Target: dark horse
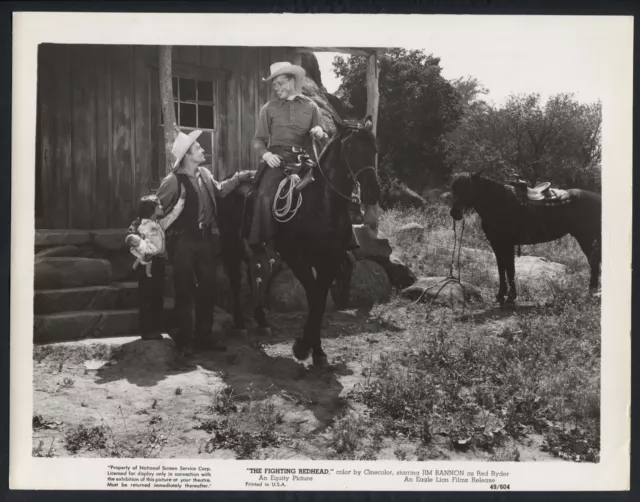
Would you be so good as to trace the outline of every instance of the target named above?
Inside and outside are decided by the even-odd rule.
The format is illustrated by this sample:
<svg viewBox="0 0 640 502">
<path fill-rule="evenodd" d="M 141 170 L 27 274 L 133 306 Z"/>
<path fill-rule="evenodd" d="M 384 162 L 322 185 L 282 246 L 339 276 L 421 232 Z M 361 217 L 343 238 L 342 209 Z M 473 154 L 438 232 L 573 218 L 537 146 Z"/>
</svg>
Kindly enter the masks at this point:
<svg viewBox="0 0 640 502">
<path fill-rule="evenodd" d="M 367 206 L 375 206 L 379 201 L 380 189 L 375 168 L 376 140 L 372 130 L 371 117 L 366 117 L 363 127 L 338 123 L 336 132 L 319 155 L 318 164 L 313 167 L 315 180 L 302 190 L 302 204 L 293 218 L 283 223 L 278 223 L 274 242 L 276 251 L 305 289 L 308 307 L 308 317 L 301 337 L 297 338 L 293 347 L 294 356 L 301 360 L 307 359 L 311 352 L 314 365 L 327 365 L 327 359 L 321 345 L 321 325 L 325 310 L 328 291 L 335 280 L 345 280 L 350 274 L 352 264 L 348 258 L 347 248 L 352 232 L 349 206 L 356 181 L 361 184 L 361 202 Z M 243 196 L 241 189 L 229 195 L 220 210 L 230 217 L 221 230 L 223 254 L 234 292 L 234 317 L 237 327 L 244 328 L 240 298 L 240 267 L 242 259 L 248 261 L 255 317 L 260 328 L 268 329 L 263 310 L 263 300 L 271 274 L 272 257 L 248 248 L 245 238 L 249 228 L 252 198 Z"/>
<path fill-rule="evenodd" d="M 590 286 L 592 290 L 598 288 L 601 259 L 601 198 L 596 194 L 582 189 L 569 189 L 562 200 L 551 199 L 539 201 L 528 200 L 525 193 L 524 199 L 517 196 L 516 188 L 486 178 L 478 174 L 463 173 L 452 182 L 452 208 L 449 214 L 456 220 L 462 219 L 464 210 L 473 209 L 480 215 L 482 228 L 495 254 L 498 267 L 500 285 L 496 298 L 499 303 L 504 303 L 506 294 L 509 302 L 515 301 L 517 294 L 515 286 L 514 246 L 542 243 L 556 240 L 568 234 L 573 236 L 586 256 L 591 269 Z"/>
<path fill-rule="evenodd" d="M 259 333 L 263 335 L 271 334 L 264 312 L 264 303 L 265 293 L 274 269 L 275 259 L 263 253 L 254 253 L 247 244 L 243 234 L 249 228 L 252 209 L 253 199 L 247 196 L 252 187 L 253 180 L 242 183 L 224 198 L 220 198 L 218 202 L 219 222 L 221 237 L 221 257 L 228 274 L 232 295 L 230 307 L 236 328 L 243 331 L 246 329 L 243 310 L 242 285 L 242 266 L 243 262 L 247 264 L 247 272 L 248 288 L 250 299 L 249 303 L 253 309 L 253 316 L 257 324 Z"/>
</svg>

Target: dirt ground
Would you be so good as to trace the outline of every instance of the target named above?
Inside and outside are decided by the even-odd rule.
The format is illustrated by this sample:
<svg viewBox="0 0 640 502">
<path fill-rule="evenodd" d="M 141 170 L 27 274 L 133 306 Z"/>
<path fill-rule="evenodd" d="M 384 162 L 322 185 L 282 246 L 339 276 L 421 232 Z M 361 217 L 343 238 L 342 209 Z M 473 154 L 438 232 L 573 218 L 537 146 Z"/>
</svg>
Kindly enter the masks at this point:
<svg viewBox="0 0 640 502">
<path fill-rule="evenodd" d="M 176 356 L 172 341 L 167 337 L 162 341 L 142 341 L 138 337 L 87 341 L 35 347 L 34 353 L 33 453 L 38 456 L 106 457 L 324 459 L 336 458 L 336 436 L 357 444 L 357 421 L 344 422 L 344 416 L 367 416 L 363 406 L 351 398 L 350 393 L 364 385 L 368 368 L 381 355 L 411 341 L 407 330 L 386 324 L 366 310 L 327 313 L 324 320 L 323 345 L 332 367 L 318 369 L 294 359 L 290 346 L 304 321 L 304 314 L 273 314 L 269 317 L 273 331 L 270 338 L 260 338 L 251 332 L 243 339 L 229 332 L 226 353 L 204 352 L 187 361 Z M 426 449 L 397 435 L 390 437 L 381 434 L 375 447 L 365 442 L 356 446 L 360 459 L 443 460 L 491 460 L 486 452 L 474 450 L 462 452 L 450 447 L 446 437 L 436 437 Z M 559 461 L 540 449 L 542 437 L 530 433 L 526 439 L 510 445 L 510 451 L 517 450 L 519 461 Z M 485 336 L 497 337 L 510 320 L 510 316 L 491 308 L 476 320 L 483 325 Z"/>
</svg>

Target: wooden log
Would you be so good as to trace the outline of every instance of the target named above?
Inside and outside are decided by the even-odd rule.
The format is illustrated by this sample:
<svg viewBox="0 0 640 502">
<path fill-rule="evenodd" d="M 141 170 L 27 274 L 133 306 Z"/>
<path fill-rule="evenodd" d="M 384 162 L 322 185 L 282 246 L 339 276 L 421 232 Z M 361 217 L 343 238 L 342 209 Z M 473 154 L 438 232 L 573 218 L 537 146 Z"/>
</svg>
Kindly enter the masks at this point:
<svg viewBox="0 0 640 502">
<path fill-rule="evenodd" d="M 157 188 L 164 177 L 166 170 L 166 166 L 164 144 L 164 135 L 160 115 L 160 110 L 161 106 L 159 92 L 159 70 L 155 67 L 150 67 L 148 79 L 149 91 L 149 105 L 150 149 L 151 175 L 151 184 Z"/>
<path fill-rule="evenodd" d="M 164 147 L 166 155 L 166 172 L 167 174 L 172 170 L 175 159 L 171 152 L 175 138 L 179 132 L 175 115 L 173 96 L 172 73 L 172 46 L 159 46 L 159 84 L 162 107 L 162 111 L 164 118 Z"/>
<path fill-rule="evenodd" d="M 251 147 L 251 142 L 255 133 L 256 121 L 256 80 L 259 72 L 256 66 L 257 58 L 257 49 L 252 47 L 250 48 L 245 48 L 243 52 L 241 82 L 241 113 L 240 117 L 241 127 L 241 140 L 240 147 L 241 153 L 240 166 L 234 166 L 231 172 L 245 169 L 257 169 L 258 165 L 258 160 Z"/>
<path fill-rule="evenodd" d="M 367 99 L 367 115 L 371 115 L 373 123 L 373 133 L 376 134 L 377 130 L 377 124 L 379 101 L 379 92 L 378 83 L 379 71 L 376 54 L 372 54 L 368 60 L 366 77 Z"/>
<path fill-rule="evenodd" d="M 377 132 L 377 125 L 379 102 L 379 70 L 377 58 L 377 54 L 373 53 L 369 57 L 367 64 L 366 80 L 367 96 L 367 111 L 366 115 L 372 117 L 372 131 L 375 136 Z M 371 228 L 373 232 L 377 235 L 379 218 L 379 205 L 370 207 L 366 207 L 364 220 L 365 224 Z M 376 153 L 375 158 L 375 167 L 377 172 L 378 164 L 378 156 Z"/>
</svg>

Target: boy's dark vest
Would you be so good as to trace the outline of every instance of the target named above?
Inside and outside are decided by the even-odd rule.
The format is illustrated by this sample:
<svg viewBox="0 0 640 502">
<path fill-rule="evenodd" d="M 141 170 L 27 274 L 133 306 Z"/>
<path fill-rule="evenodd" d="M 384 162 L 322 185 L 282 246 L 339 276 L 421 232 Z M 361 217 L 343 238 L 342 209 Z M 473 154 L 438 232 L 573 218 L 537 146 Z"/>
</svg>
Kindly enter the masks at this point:
<svg viewBox="0 0 640 502">
<path fill-rule="evenodd" d="M 180 173 L 176 173 L 175 175 L 178 181 L 178 194 L 181 191 L 180 186 L 184 187 L 186 194 L 185 204 L 181 213 L 179 216 L 169 228 L 177 233 L 181 233 L 185 231 L 189 232 L 198 230 L 199 208 L 198 194 L 186 174 Z"/>
</svg>

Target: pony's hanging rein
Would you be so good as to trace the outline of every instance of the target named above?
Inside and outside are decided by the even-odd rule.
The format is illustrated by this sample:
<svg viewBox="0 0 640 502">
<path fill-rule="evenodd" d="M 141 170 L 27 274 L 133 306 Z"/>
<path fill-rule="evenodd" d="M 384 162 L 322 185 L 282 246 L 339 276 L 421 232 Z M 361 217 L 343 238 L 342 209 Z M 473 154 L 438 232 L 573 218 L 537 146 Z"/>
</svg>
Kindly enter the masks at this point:
<svg viewBox="0 0 640 502">
<path fill-rule="evenodd" d="M 439 286 L 440 286 L 430 303 L 429 309 L 441 292 L 448 284 L 459 284 L 463 292 L 463 311 L 466 306 L 466 301 L 464 294 L 465 289 L 460 280 L 460 257 L 465 224 L 465 220 L 463 218 L 459 242 L 457 236 L 456 221 L 453 219 L 454 241 L 452 256 L 449 268 L 449 276 L 433 285 L 427 288 L 424 288 L 418 299 L 414 301 L 414 304 L 418 304 L 426 292 Z M 454 264 L 456 260 L 456 248 L 457 250 L 457 265 L 458 275 L 456 278 L 453 273 L 454 269 Z"/>
</svg>

